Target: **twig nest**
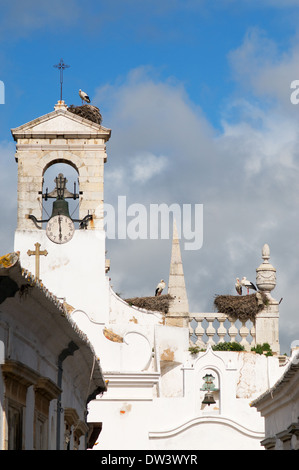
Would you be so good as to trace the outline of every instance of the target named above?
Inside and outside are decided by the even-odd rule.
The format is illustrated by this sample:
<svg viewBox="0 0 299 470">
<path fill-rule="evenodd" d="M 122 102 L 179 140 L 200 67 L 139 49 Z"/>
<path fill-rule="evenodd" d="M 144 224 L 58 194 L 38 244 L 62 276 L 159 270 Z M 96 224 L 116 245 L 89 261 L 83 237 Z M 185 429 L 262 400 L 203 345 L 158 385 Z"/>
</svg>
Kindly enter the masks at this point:
<svg viewBox="0 0 299 470">
<path fill-rule="evenodd" d="M 168 312 L 170 303 L 173 297 L 169 294 L 164 295 L 156 296 L 142 297 L 138 297 L 126 299 L 125 300 L 127 303 L 136 307 L 151 311 L 157 311 L 161 312 L 166 313 Z"/>
<path fill-rule="evenodd" d="M 267 295 L 261 292 L 257 292 L 257 293 L 249 295 L 240 296 L 228 295 L 220 295 L 215 297 L 214 304 L 218 311 L 218 313 L 222 313 L 226 314 L 230 317 L 242 320 L 248 320 L 246 319 L 254 320 L 257 313 L 263 309 L 267 305 L 268 301 Z"/>
<path fill-rule="evenodd" d="M 70 105 L 67 110 L 82 117 L 98 124 L 102 124 L 102 116 L 100 112 L 99 108 L 96 107 L 88 104 L 84 104 L 86 105 L 78 106 Z"/>
</svg>

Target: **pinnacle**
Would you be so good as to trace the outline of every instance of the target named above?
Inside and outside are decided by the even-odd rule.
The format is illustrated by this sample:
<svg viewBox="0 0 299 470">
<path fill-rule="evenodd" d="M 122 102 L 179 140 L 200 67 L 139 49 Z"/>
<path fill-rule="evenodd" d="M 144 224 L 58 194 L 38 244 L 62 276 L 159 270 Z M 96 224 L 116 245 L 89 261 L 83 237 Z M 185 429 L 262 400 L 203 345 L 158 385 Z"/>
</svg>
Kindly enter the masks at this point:
<svg viewBox="0 0 299 470">
<path fill-rule="evenodd" d="M 189 310 L 188 300 L 187 295 L 184 276 L 180 247 L 176 222 L 174 219 L 173 230 L 173 235 L 172 248 L 169 279 L 168 288 L 168 292 L 174 299 L 171 305 L 169 310 L 172 314 L 176 314 L 180 315 L 184 314 L 188 314 Z"/>
</svg>

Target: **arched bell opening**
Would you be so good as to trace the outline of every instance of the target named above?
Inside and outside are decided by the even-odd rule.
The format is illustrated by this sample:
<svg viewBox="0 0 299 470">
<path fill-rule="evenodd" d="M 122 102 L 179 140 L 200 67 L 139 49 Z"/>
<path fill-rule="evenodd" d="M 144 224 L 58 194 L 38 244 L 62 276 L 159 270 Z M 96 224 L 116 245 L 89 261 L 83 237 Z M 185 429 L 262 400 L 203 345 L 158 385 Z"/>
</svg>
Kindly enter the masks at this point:
<svg viewBox="0 0 299 470">
<path fill-rule="evenodd" d="M 219 374 L 217 370 L 213 368 L 205 368 L 200 372 L 200 376 L 199 380 L 200 384 L 199 396 L 200 406 L 201 411 L 205 414 L 220 414 L 220 378 Z"/>
<path fill-rule="evenodd" d="M 42 219 L 46 220 L 58 212 L 61 212 L 73 219 L 78 220 L 79 218 L 80 193 L 78 172 L 75 166 L 61 161 L 54 161 L 46 167 L 43 175 L 42 190 Z M 76 230 L 79 227 L 79 222 L 74 222 Z M 42 227 L 45 228 L 45 222 Z"/>
</svg>

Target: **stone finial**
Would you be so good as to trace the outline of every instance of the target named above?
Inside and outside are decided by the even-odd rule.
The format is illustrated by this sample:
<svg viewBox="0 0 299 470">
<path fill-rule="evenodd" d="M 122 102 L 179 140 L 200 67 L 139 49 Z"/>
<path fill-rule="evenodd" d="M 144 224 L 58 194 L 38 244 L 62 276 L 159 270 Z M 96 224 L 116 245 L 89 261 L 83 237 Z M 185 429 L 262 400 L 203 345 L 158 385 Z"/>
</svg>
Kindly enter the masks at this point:
<svg viewBox="0 0 299 470">
<path fill-rule="evenodd" d="M 262 249 L 262 258 L 264 259 L 264 263 L 268 263 L 268 261 L 270 258 L 270 248 L 268 244 L 264 244 L 263 248 Z"/>
<path fill-rule="evenodd" d="M 269 263 L 270 255 L 270 249 L 268 244 L 265 244 L 262 249 L 262 254 L 263 262 L 256 270 L 256 284 L 259 290 L 269 294 L 275 287 L 276 285 L 276 269 Z"/>
<path fill-rule="evenodd" d="M 55 106 L 54 105 L 54 110 L 63 109 L 65 109 L 66 111 L 67 107 L 67 106 L 63 100 L 59 100 Z"/>
</svg>

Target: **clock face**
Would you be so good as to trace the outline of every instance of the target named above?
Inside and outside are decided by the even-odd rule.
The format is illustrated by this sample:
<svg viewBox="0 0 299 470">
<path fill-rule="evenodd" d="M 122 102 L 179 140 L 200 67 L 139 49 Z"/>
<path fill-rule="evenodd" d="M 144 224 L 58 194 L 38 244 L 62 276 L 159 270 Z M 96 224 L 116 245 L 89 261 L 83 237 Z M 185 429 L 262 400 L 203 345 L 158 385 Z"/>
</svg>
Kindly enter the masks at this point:
<svg viewBox="0 0 299 470">
<path fill-rule="evenodd" d="M 53 242 L 58 244 L 62 244 L 67 242 L 71 240 L 74 234 L 75 229 L 73 221 L 68 217 L 64 215 L 55 215 L 48 221 L 46 229 L 46 233 L 49 239 Z"/>
</svg>

